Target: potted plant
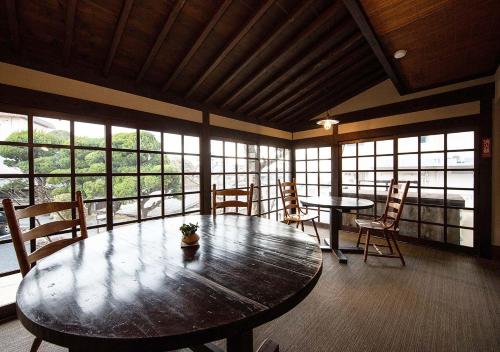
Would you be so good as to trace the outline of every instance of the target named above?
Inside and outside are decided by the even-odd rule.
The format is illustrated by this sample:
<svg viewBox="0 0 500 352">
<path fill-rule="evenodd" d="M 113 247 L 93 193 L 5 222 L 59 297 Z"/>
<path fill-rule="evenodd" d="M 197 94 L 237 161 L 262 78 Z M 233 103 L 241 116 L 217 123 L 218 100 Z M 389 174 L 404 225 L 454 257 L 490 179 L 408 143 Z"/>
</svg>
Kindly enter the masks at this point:
<svg viewBox="0 0 500 352">
<path fill-rule="evenodd" d="M 188 224 L 184 224 L 179 228 L 181 231 L 183 236 L 182 240 L 182 244 L 189 246 L 193 246 L 198 244 L 199 237 L 196 233 L 197 229 L 199 228 L 198 224 L 194 224 L 190 223 Z"/>
</svg>

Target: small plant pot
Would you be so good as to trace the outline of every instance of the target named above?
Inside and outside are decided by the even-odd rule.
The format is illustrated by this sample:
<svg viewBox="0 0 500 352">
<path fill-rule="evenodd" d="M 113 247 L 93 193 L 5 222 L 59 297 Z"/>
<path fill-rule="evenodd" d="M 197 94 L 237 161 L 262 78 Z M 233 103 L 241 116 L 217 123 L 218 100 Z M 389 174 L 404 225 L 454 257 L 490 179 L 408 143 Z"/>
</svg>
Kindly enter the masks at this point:
<svg viewBox="0 0 500 352">
<path fill-rule="evenodd" d="M 194 246 L 198 245 L 199 238 L 201 238 L 195 233 L 197 232 L 194 232 L 190 234 L 182 237 L 182 241 L 181 245 L 184 246 Z"/>
</svg>

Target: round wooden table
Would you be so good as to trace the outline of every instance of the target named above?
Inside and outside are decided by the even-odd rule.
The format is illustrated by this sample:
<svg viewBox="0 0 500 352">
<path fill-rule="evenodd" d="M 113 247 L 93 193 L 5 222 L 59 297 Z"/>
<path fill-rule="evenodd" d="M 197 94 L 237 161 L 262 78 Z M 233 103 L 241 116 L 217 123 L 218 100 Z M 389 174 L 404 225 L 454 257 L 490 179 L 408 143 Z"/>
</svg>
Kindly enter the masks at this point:
<svg viewBox="0 0 500 352">
<path fill-rule="evenodd" d="M 349 212 L 352 210 L 366 209 L 374 206 L 374 202 L 370 200 L 350 197 L 321 196 L 319 197 L 308 197 L 301 200 L 302 205 L 306 206 L 315 207 L 326 208 L 330 209 L 330 239 L 329 244 L 326 240 L 326 246 L 322 246 L 323 250 L 333 251 L 340 263 L 347 263 L 347 259 L 343 253 L 362 253 L 363 249 L 359 247 L 339 247 L 339 232 L 342 220 L 341 216 L 342 212 Z"/>
<path fill-rule="evenodd" d="M 162 351 L 193 346 L 203 349 L 202 344 L 227 337 L 227 351 L 247 352 L 253 349 L 252 329 L 278 317 L 291 309 L 306 297 L 319 279 L 322 268 L 321 248 L 307 235 L 285 224 L 257 217 L 192 215 L 150 221 L 118 227 L 112 231 L 94 236 L 65 248 L 39 262 L 21 282 L 17 295 L 17 310 L 20 321 L 33 335 L 58 345 L 68 347 L 70 351 Z M 181 248 L 180 225 L 190 222 L 199 224 L 200 247 Z"/>
</svg>

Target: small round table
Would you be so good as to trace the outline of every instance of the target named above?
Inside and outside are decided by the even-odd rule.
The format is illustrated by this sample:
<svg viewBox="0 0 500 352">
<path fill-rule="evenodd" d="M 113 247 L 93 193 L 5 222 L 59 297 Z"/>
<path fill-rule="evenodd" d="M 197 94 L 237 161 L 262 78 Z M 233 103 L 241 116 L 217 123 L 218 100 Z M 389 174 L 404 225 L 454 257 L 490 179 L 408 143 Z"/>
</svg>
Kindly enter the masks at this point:
<svg viewBox="0 0 500 352">
<path fill-rule="evenodd" d="M 357 198 L 347 197 L 325 196 L 318 197 L 308 197 L 300 200 L 303 206 L 326 208 L 330 209 L 330 241 L 325 241 L 326 245 L 321 247 L 324 250 L 333 251 L 337 257 L 340 263 L 347 263 L 347 257 L 342 253 L 362 253 L 363 249 L 359 247 L 339 247 L 339 232 L 342 220 L 341 216 L 342 212 L 348 212 L 352 210 L 366 209 L 374 206 L 374 202 L 370 200 Z"/>
<path fill-rule="evenodd" d="M 40 261 L 22 280 L 17 295 L 17 311 L 20 321 L 30 332 L 46 341 L 66 347 L 71 351 L 162 351 L 194 346 L 201 350 L 208 350 L 201 346 L 210 341 L 227 338 L 227 352 L 253 352 L 252 329 L 280 316 L 291 309 L 306 297 L 318 281 L 322 268 L 322 253 L 316 242 L 304 233 L 284 224 L 264 218 L 228 215 L 221 216 L 194 215 L 154 220 L 118 227 L 112 231 L 94 236 L 69 246 Z M 199 223 L 200 247 L 181 247 L 181 235 L 178 227 L 185 223 Z"/>
</svg>

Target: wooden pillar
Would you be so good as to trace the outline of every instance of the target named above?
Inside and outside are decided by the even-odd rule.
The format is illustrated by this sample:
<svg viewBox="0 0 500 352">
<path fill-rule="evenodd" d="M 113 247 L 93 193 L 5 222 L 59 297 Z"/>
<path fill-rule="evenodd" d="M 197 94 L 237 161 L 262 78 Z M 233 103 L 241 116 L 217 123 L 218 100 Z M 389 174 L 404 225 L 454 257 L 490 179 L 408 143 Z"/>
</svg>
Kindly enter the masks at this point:
<svg viewBox="0 0 500 352">
<path fill-rule="evenodd" d="M 210 167 L 211 163 L 210 154 L 210 129 L 209 112 L 205 111 L 202 112 L 203 116 L 202 127 L 200 139 L 200 161 L 201 183 L 200 187 L 201 197 L 200 201 L 201 203 L 201 214 L 210 214 L 211 194 L 210 195 L 211 185 L 211 171 Z"/>
</svg>

